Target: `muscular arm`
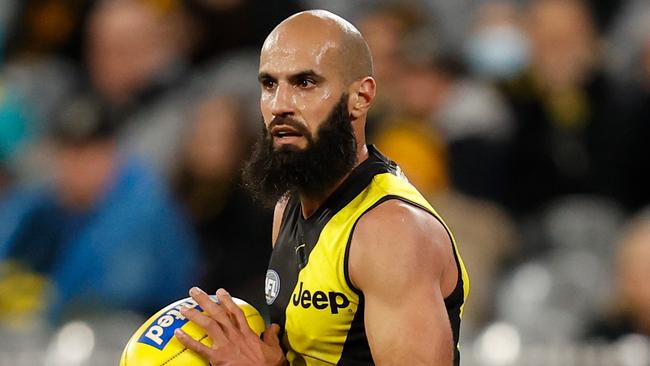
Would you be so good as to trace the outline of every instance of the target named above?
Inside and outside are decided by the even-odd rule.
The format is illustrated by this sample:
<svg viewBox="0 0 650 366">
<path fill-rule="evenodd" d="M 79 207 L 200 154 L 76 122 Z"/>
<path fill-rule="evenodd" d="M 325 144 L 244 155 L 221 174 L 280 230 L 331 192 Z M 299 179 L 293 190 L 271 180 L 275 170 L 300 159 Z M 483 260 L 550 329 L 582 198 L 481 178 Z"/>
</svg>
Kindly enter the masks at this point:
<svg viewBox="0 0 650 366">
<path fill-rule="evenodd" d="M 457 270 L 449 237 L 442 224 L 428 213 L 397 200 L 389 200 L 361 217 L 353 235 L 349 258 L 350 281 L 365 294 L 365 326 L 374 362 L 378 365 L 453 365 L 453 337 L 443 298 L 451 292 L 456 284 Z"/>
</svg>

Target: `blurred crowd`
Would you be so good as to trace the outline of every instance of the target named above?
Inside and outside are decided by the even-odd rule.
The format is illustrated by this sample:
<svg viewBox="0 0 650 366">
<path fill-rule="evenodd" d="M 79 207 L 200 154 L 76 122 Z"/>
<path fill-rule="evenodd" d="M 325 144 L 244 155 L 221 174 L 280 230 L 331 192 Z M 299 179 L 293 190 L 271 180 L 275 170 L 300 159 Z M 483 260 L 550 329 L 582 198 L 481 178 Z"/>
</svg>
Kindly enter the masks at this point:
<svg viewBox="0 0 650 366">
<path fill-rule="evenodd" d="M 186 294 L 192 284 L 213 292 L 220 287 L 264 310 L 263 283 L 270 251 L 271 212 L 252 200 L 240 182 L 240 171 L 261 128 L 257 71 L 259 50 L 266 35 L 283 18 L 302 9 L 326 8 L 352 21 L 365 36 L 373 53 L 378 92 L 368 123 L 369 141 L 400 165 L 409 179 L 427 196 L 455 232 L 473 284 L 463 323 L 464 365 L 650 365 L 650 193 L 650 29 L 650 3 L 643 0 L 435 0 L 386 1 L 357 0 L 1 0 L 0 5 L 0 365 L 13 350 L 1 340 L 36 329 L 67 330 L 65 322 L 114 315 L 145 317 Z M 138 321 L 121 328 L 99 322 L 128 338 Z"/>
</svg>

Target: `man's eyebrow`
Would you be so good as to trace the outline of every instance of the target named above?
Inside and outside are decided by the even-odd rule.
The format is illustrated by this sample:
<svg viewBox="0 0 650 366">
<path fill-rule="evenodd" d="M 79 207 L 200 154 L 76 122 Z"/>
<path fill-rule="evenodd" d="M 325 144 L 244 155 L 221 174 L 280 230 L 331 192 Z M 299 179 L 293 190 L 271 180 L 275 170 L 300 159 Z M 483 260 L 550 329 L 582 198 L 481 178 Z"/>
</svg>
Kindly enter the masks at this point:
<svg viewBox="0 0 650 366">
<path fill-rule="evenodd" d="M 309 70 L 300 71 L 292 74 L 288 76 L 289 80 L 293 81 L 308 77 L 318 80 L 324 79 L 324 77 L 311 69 L 307 69 Z M 260 72 L 258 76 L 258 81 L 262 82 L 266 80 L 276 80 L 278 79 L 267 72 Z"/>
<path fill-rule="evenodd" d="M 260 72 L 258 76 L 258 81 L 261 82 L 265 80 L 275 80 L 275 78 L 270 74 L 266 72 Z"/>
<path fill-rule="evenodd" d="M 289 79 L 294 80 L 301 79 L 307 77 L 313 78 L 317 80 L 320 80 L 325 78 L 313 70 L 309 69 L 310 70 L 306 70 L 298 72 L 290 76 Z"/>
</svg>

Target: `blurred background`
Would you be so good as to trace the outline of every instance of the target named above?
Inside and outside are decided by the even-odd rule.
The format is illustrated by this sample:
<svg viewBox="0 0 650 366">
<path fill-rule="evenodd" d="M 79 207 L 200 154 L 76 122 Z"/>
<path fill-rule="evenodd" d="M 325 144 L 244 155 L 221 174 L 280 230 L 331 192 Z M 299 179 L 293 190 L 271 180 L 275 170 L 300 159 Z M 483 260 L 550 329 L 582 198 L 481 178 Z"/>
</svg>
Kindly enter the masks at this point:
<svg viewBox="0 0 650 366">
<path fill-rule="evenodd" d="M 378 95 L 369 120 L 369 140 L 400 164 L 411 181 L 428 197 L 455 232 L 473 284 L 463 323 L 461 347 L 462 365 L 650 366 L 650 101 L 650 2 L 643 0 L 423 0 L 417 1 L 313 0 L 1 0 L 0 5 L 0 365 L 116 365 L 125 342 L 144 319 L 172 301 L 186 296 L 188 287 L 197 284 L 211 292 L 222 286 L 264 310 L 263 282 L 270 250 L 271 213 L 257 205 L 240 186 L 240 170 L 261 124 L 257 70 L 259 49 L 266 35 L 280 20 L 301 9 L 328 8 L 353 22 L 367 38 L 374 56 Z"/>
</svg>

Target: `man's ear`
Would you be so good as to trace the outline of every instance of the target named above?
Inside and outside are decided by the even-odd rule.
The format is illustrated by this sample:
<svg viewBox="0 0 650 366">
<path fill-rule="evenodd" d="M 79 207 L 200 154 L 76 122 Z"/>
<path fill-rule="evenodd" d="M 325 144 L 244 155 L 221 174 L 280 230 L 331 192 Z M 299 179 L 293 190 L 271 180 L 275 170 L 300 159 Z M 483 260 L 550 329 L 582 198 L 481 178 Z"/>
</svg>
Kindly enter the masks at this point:
<svg viewBox="0 0 650 366">
<path fill-rule="evenodd" d="M 349 110 L 353 121 L 367 114 L 376 94 L 376 82 L 372 77 L 368 76 L 353 83 L 350 88 L 349 96 Z"/>
</svg>

